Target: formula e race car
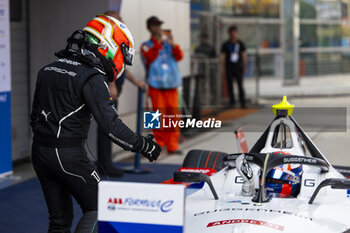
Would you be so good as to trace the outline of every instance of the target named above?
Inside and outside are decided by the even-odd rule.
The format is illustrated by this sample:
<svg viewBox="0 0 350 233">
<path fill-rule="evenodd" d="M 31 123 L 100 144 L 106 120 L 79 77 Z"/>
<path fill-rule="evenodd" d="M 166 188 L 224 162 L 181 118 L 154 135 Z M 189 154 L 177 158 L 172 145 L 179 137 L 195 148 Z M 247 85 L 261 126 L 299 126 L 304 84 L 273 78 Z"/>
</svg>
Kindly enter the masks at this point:
<svg viewBox="0 0 350 233">
<path fill-rule="evenodd" d="M 298 233 L 311 232 L 324 233 L 339 232 L 350 232 L 350 181 L 336 169 L 329 162 L 295 120 L 292 116 L 294 106 L 288 103 L 285 96 L 281 103 L 273 106 L 273 111 L 276 116 L 269 126 L 248 153 L 229 154 L 213 151 L 193 150 L 188 153 L 180 170 L 174 173 L 174 183 L 187 183 L 185 206 L 185 233 L 198 233 L 275 232 Z"/>
</svg>

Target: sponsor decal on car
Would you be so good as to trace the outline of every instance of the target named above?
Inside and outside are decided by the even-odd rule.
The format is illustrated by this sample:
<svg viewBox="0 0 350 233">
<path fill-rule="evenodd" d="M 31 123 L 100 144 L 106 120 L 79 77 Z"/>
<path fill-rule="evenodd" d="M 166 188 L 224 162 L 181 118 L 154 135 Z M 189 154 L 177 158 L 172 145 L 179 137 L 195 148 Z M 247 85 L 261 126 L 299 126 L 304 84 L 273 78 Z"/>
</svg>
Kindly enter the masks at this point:
<svg viewBox="0 0 350 233">
<path fill-rule="evenodd" d="M 205 174 L 209 176 L 213 175 L 214 174 L 218 172 L 214 169 L 210 168 L 189 168 L 183 167 L 178 170 L 181 172 L 196 172 Z"/>
<path fill-rule="evenodd" d="M 242 203 L 242 201 L 240 200 L 235 200 L 231 201 L 227 201 L 227 203 Z"/>
<path fill-rule="evenodd" d="M 213 227 L 223 225 L 232 224 L 236 224 L 243 223 L 255 225 L 262 226 L 270 228 L 277 230 L 282 231 L 284 230 L 284 226 L 259 220 L 249 219 L 232 219 L 228 220 L 224 220 L 220 221 L 212 222 L 207 225 L 207 227 Z"/>
<path fill-rule="evenodd" d="M 116 209 L 123 210 L 143 211 L 154 212 L 161 212 L 166 213 L 171 211 L 174 203 L 174 200 L 154 200 L 143 198 L 125 197 L 127 198 L 116 198 L 112 197 L 108 199 L 108 203 L 107 208 L 112 211 Z"/>
<path fill-rule="evenodd" d="M 297 157 L 294 157 L 290 158 L 285 158 L 283 159 L 284 163 L 302 162 L 307 162 L 315 164 L 318 162 L 316 161 L 318 160 L 309 158 Z"/>
<path fill-rule="evenodd" d="M 311 217 L 299 214 L 288 211 L 282 210 L 269 209 L 261 208 L 240 208 L 233 207 L 235 208 L 227 208 L 217 209 L 199 212 L 194 214 L 194 216 L 199 216 L 203 215 L 216 213 L 220 212 L 233 211 L 251 211 L 265 213 L 269 212 L 270 213 L 275 213 L 288 215 L 297 217 L 312 221 L 313 221 L 313 217 L 312 219 Z M 256 206 L 260 206 L 262 205 L 258 205 Z"/>
</svg>

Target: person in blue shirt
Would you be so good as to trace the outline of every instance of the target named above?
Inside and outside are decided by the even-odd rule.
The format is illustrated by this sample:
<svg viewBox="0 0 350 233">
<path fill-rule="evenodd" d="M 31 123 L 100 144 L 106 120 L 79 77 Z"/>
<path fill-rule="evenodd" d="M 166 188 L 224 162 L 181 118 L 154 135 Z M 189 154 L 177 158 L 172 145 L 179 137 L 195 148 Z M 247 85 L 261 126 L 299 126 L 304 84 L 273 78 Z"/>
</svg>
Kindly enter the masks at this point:
<svg viewBox="0 0 350 233">
<path fill-rule="evenodd" d="M 146 69 L 146 77 L 149 87 L 149 94 L 152 100 L 153 111 L 162 110 L 164 115 L 176 115 L 178 112 L 178 93 L 177 88 L 182 85 L 182 80 L 177 62 L 183 58 L 183 53 L 179 45 L 175 44 L 173 37 L 170 31 L 163 31 L 161 27 L 163 22 L 154 15 L 147 20 L 147 27 L 151 34 L 151 38 L 142 44 L 141 48 L 142 60 Z M 178 142 L 179 140 L 180 132 L 178 127 L 173 127 L 170 129 L 159 129 L 153 130 L 154 135 L 157 142 L 161 147 L 166 146 L 169 154 L 182 154 L 181 150 L 179 150 Z"/>
</svg>

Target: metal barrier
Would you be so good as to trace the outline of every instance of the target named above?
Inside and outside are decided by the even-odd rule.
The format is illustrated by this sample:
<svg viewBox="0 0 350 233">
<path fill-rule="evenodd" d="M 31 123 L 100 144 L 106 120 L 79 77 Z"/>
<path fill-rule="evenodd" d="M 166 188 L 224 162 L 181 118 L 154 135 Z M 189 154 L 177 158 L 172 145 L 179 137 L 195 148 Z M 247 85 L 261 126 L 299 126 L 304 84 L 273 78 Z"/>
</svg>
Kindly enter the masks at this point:
<svg viewBox="0 0 350 233">
<path fill-rule="evenodd" d="M 219 58 L 207 58 L 196 55 L 191 58 L 191 75 L 184 77 L 183 87 L 184 95 L 184 101 L 188 109 L 192 109 L 191 113 L 193 117 L 200 118 L 200 112 L 202 107 L 208 108 L 215 107 L 221 107 L 224 103 L 224 97 L 223 93 L 225 92 L 224 79 L 221 75 L 221 68 Z M 260 78 L 262 74 L 261 65 L 261 59 L 258 51 L 252 58 L 252 75 L 255 81 L 255 94 L 249 97 L 252 104 L 258 105 L 259 95 Z"/>
<path fill-rule="evenodd" d="M 136 132 L 137 134 L 141 134 L 142 132 L 142 119 L 143 110 L 142 112 L 143 106 L 143 95 L 144 91 L 140 88 L 138 88 L 138 98 L 137 117 L 137 124 Z M 125 169 L 126 172 L 133 173 L 139 173 L 137 174 L 144 173 L 148 173 L 153 172 L 153 170 L 149 168 L 145 167 L 141 167 L 141 161 L 140 163 L 141 157 L 141 155 L 138 151 L 135 155 L 134 163 L 134 167 L 129 168 Z"/>
<path fill-rule="evenodd" d="M 222 83 L 222 79 L 220 75 L 219 60 L 218 58 L 206 58 L 198 56 L 191 58 L 191 73 L 189 77 L 191 80 L 191 86 L 196 88 L 200 88 L 200 92 L 198 93 L 199 90 L 191 92 L 190 99 L 195 99 L 195 92 L 201 96 L 199 99 L 197 104 L 199 104 L 202 106 L 213 106 L 213 105 L 217 106 L 221 104 Z M 194 107 L 195 103 L 192 101 L 192 105 L 188 104 L 190 107 Z"/>
</svg>

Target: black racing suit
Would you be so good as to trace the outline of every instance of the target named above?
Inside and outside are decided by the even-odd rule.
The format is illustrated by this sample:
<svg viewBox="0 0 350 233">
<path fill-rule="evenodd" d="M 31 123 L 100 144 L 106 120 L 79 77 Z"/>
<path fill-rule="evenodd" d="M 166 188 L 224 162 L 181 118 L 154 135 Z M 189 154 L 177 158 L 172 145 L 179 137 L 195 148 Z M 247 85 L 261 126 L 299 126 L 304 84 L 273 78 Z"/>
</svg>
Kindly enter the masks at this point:
<svg viewBox="0 0 350 233">
<path fill-rule="evenodd" d="M 69 57 L 60 59 L 44 67 L 39 71 L 37 81 L 31 117 L 31 124 L 34 134 L 32 149 L 32 159 L 33 165 L 41 184 L 48 208 L 50 221 L 48 232 L 58 232 L 63 233 L 70 232 L 73 217 L 72 196 L 77 200 L 84 214 L 78 225 L 76 232 L 97 232 L 97 189 L 100 178 L 94 167 L 93 163 L 87 158 L 85 143 L 92 115 L 108 137 L 126 150 L 139 151 L 143 143 L 141 136 L 137 135 L 126 126 L 119 118 L 108 89 L 103 71 L 84 64 L 76 57 Z"/>
</svg>

